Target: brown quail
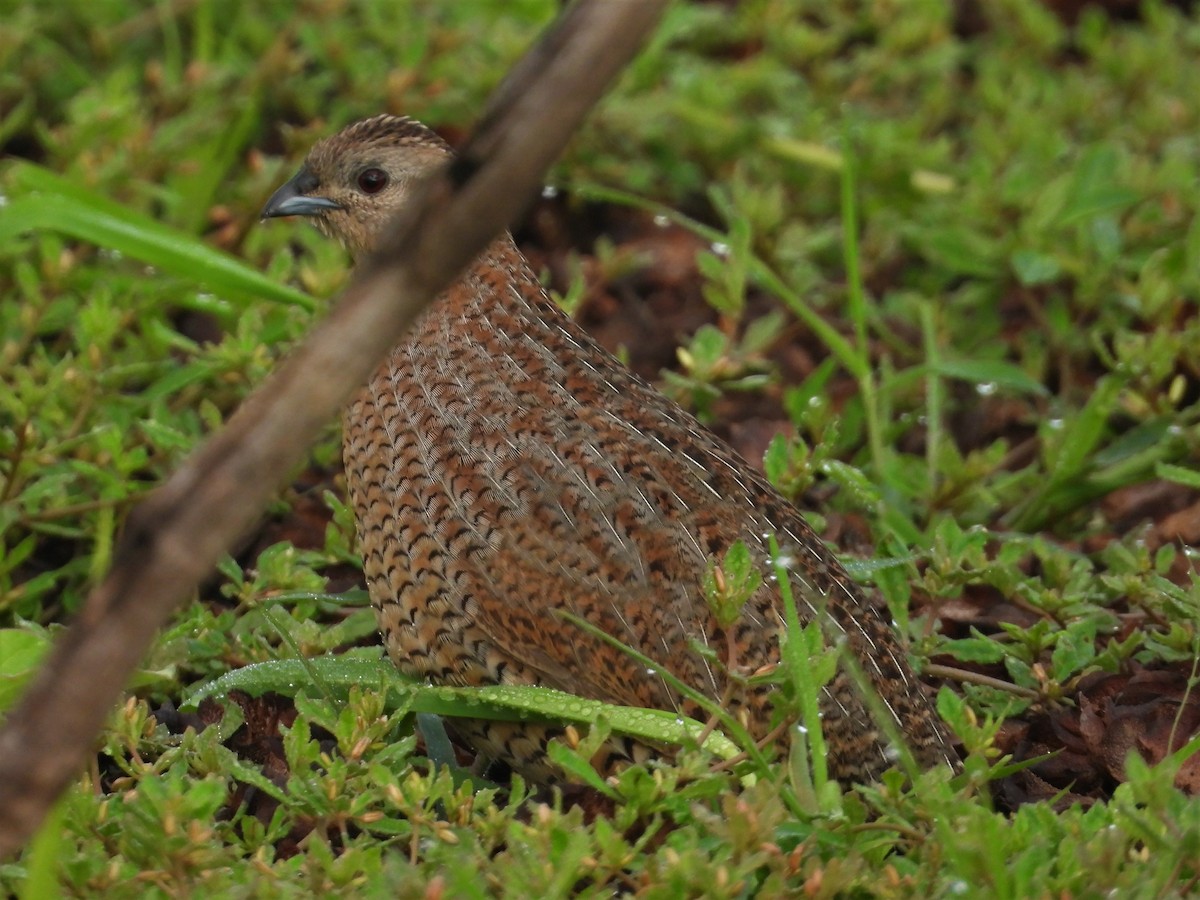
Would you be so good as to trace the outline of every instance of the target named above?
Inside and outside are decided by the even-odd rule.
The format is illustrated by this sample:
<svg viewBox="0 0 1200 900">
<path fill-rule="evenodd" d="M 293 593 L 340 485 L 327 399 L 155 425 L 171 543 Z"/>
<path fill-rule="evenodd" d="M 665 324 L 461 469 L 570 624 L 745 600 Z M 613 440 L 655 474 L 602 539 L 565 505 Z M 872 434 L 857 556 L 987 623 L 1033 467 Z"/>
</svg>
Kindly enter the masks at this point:
<svg viewBox="0 0 1200 900">
<path fill-rule="evenodd" d="M 436 683 L 545 685 L 594 699 L 705 716 L 644 666 L 554 614 L 567 610 L 638 650 L 713 699 L 726 693 L 726 674 L 694 649 L 693 642 L 712 646 L 720 658 L 731 637 L 740 672 L 766 671 L 778 662 L 782 607 L 777 587 L 766 578 L 726 636 L 703 597 L 702 580 L 710 564 L 741 539 L 765 572 L 768 568 L 767 534 L 774 534 L 791 562 L 791 581 L 803 622 L 826 611 L 923 764 L 956 764 L 942 727 L 883 611 L 856 586 L 800 515 L 752 466 L 594 342 L 551 301 L 509 235 L 503 234 L 439 297 L 353 400 L 344 417 L 346 471 L 371 596 L 389 654 L 400 670 Z M 359 256 L 368 252 L 417 179 L 447 158 L 450 149 L 432 131 L 408 117 L 377 116 L 348 127 L 314 146 L 299 172 L 270 198 L 262 217 L 304 215 Z M 823 692 L 822 711 L 831 775 L 845 782 L 874 778 L 895 758 L 848 675 L 840 672 Z M 455 727 L 476 749 L 541 782 L 553 777 L 544 752 L 547 729 L 522 723 L 464 722 Z M 771 730 L 771 687 L 738 687 L 731 702 L 757 738 Z M 644 755 L 647 748 L 613 742 L 601 766 Z"/>
</svg>

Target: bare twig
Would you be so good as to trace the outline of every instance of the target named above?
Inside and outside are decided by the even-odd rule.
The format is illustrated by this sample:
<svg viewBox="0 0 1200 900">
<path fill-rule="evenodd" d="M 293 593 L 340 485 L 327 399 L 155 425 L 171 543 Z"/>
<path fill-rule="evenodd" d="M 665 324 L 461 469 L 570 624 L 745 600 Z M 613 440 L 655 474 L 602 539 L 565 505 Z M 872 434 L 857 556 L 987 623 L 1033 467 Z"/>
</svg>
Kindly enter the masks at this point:
<svg viewBox="0 0 1200 900">
<path fill-rule="evenodd" d="M 210 571 L 222 552 L 254 523 L 268 499 L 301 460 L 310 443 L 433 297 L 513 218 L 539 186 L 546 170 L 585 115 L 640 46 L 664 10 L 667 0 L 595 0 L 570 7 L 500 85 L 476 132 L 454 164 L 429 180 L 375 256 L 367 261 L 333 313 L 238 412 L 158 490 L 130 516 L 110 574 L 94 592 L 0 732 L 0 860 L 26 842 L 55 799 L 83 766 L 105 717 L 158 629 Z"/>
<path fill-rule="evenodd" d="M 1043 697 L 1038 691 L 974 671 L 938 664 L 931 664 L 924 665 L 923 673 L 930 676 L 943 678 L 961 683 L 971 683 L 992 688 L 1019 696 L 1035 700 Z"/>
</svg>

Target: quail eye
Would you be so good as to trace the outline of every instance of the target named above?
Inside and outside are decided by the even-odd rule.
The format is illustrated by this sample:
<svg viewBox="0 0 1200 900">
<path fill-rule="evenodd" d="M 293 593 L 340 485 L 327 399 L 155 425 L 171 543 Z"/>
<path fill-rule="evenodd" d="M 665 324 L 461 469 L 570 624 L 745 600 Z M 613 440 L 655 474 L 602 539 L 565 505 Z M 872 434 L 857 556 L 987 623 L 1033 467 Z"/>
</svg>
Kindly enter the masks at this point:
<svg viewBox="0 0 1200 900">
<path fill-rule="evenodd" d="M 389 178 L 385 171 L 377 167 L 371 167 L 364 170 L 358 174 L 356 181 L 360 190 L 367 194 L 376 194 L 387 186 Z"/>
</svg>

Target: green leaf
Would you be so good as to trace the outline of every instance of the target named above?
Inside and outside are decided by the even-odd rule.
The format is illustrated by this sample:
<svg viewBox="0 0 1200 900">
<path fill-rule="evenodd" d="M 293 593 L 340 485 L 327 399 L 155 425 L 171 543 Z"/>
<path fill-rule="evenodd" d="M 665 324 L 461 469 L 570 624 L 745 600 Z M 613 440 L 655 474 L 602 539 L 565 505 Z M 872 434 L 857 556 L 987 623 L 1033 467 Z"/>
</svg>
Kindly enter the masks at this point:
<svg viewBox="0 0 1200 900">
<path fill-rule="evenodd" d="M 768 480 L 777 487 L 791 471 L 792 454 L 789 448 L 790 441 L 782 434 L 776 434 L 772 438 L 763 456 L 763 468 Z"/>
<path fill-rule="evenodd" d="M 705 575 L 704 584 L 705 597 L 720 627 L 727 628 L 733 624 L 745 604 L 762 583 L 762 575 L 746 544 L 739 539 L 732 543 L 721 561 L 712 560 Z"/>
<path fill-rule="evenodd" d="M 41 633 L 15 629 L 2 629 L 0 633 L 0 711 L 7 709 L 17 699 L 49 648 L 50 642 L 48 637 Z"/>
<path fill-rule="evenodd" d="M 416 713 L 416 724 L 426 747 L 426 755 L 436 768 L 444 767 L 454 771 L 458 768 L 454 749 L 441 717 L 426 713 Z"/>
<path fill-rule="evenodd" d="M 182 278 L 196 281 L 212 291 L 245 299 L 265 299 L 310 310 L 316 306 L 313 298 L 270 278 L 241 261 L 204 243 L 194 236 L 178 232 L 149 217 L 110 202 L 49 171 L 29 163 L 18 163 L 8 171 L 12 184 L 29 192 L 14 198 L 0 209 L 0 244 L 8 244 L 23 232 L 51 231 L 105 247 Z"/>
<path fill-rule="evenodd" d="M 1073 629 L 1060 633 L 1051 656 L 1051 665 L 1053 676 L 1058 681 L 1064 681 L 1080 671 L 1094 660 L 1096 655 L 1095 631 L 1095 623 L 1090 623 L 1091 627 L 1077 630 Z"/>
<path fill-rule="evenodd" d="M 993 664 L 1003 659 L 1006 655 L 1005 647 L 1001 644 L 988 638 L 978 637 L 944 641 L 943 649 L 962 662 L 969 662 Z"/>
<path fill-rule="evenodd" d="M 996 277 L 1001 271 L 997 248 L 991 240 L 980 235 L 968 233 L 958 226 L 923 230 L 918 236 L 918 248 L 931 261 L 959 274 L 987 279 Z"/>
<path fill-rule="evenodd" d="M 1148 420 L 1121 434 L 1095 453 L 1093 460 L 1094 466 L 1098 469 L 1104 469 L 1125 464 L 1144 456 L 1148 450 L 1156 454 L 1169 445 L 1172 419 L 1165 417 Z"/>
<path fill-rule="evenodd" d="M 941 376 L 965 381 L 975 384 L 994 384 L 1007 389 L 1021 393 L 1045 396 L 1049 394 L 1045 386 L 1017 366 L 1003 361 L 994 360 L 940 359 L 932 367 L 933 371 Z"/>
<path fill-rule="evenodd" d="M 693 361 L 691 366 L 702 373 L 713 368 L 728 352 L 729 343 L 726 335 L 716 328 L 710 325 L 703 325 L 696 331 L 688 348 Z"/>
<path fill-rule="evenodd" d="M 851 494 L 855 503 L 865 508 L 869 508 L 879 502 L 881 498 L 878 486 L 863 474 L 861 470 L 838 460 L 827 460 L 822 464 L 821 469 L 824 474 Z"/>
<path fill-rule="evenodd" d="M 1155 468 L 1156 477 L 1192 488 L 1200 490 L 1200 471 L 1176 465 L 1165 463 L 1158 463 Z"/>
<path fill-rule="evenodd" d="M 972 726 L 972 716 L 963 697 L 944 685 L 938 692 L 936 700 L 937 711 L 941 717 L 950 727 L 953 732 L 960 735 L 966 734 Z"/>
<path fill-rule="evenodd" d="M 1123 186 L 1118 180 L 1120 159 L 1116 148 L 1110 144 L 1099 144 L 1085 151 L 1075 169 L 1065 203 L 1057 217 L 1057 224 L 1066 225 L 1082 219 L 1087 219 L 1128 206 L 1139 199 L 1138 193 Z"/>
<path fill-rule="evenodd" d="M 1012 254 L 1010 261 L 1013 269 L 1019 281 L 1026 286 L 1032 286 L 1053 281 L 1058 278 L 1061 273 L 1061 267 L 1056 259 L 1052 256 L 1029 250 L 1018 250 Z"/>
<path fill-rule="evenodd" d="M 811 372 L 800 385 L 785 390 L 783 403 L 792 423 L 798 426 L 804 421 L 813 400 L 825 396 L 828 383 L 836 368 L 836 361 L 831 357 L 826 359 Z"/>
<path fill-rule="evenodd" d="M 919 557 L 914 553 L 899 557 L 879 557 L 868 559 L 853 557 L 840 557 L 839 561 L 854 580 L 859 581 L 871 579 L 879 573 L 902 567 L 917 561 Z"/>
<path fill-rule="evenodd" d="M 742 352 L 752 354 L 765 352 L 778 339 L 784 328 L 787 320 L 782 311 L 775 310 L 767 314 L 752 320 L 747 324 L 740 345 Z"/>
<path fill-rule="evenodd" d="M 546 749 L 551 760 L 573 779 L 590 787 L 609 798 L 616 799 L 619 795 L 599 774 L 593 766 L 577 752 L 558 741 L 552 741 Z"/>
<path fill-rule="evenodd" d="M 1070 422 L 1066 430 L 1055 444 L 1050 467 L 1053 480 L 1058 482 L 1082 473 L 1088 465 L 1089 458 L 1101 439 L 1110 415 L 1115 408 L 1123 383 L 1110 375 L 1097 380 L 1095 390 L 1080 413 Z"/>
</svg>

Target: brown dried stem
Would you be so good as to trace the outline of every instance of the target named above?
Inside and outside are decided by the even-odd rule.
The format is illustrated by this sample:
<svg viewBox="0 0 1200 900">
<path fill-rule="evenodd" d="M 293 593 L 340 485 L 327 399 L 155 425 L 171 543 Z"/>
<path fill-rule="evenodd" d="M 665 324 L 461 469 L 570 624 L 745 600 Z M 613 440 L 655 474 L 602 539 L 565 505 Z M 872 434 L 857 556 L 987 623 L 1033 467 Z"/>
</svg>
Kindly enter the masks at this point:
<svg viewBox="0 0 1200 900">
<path fill-rule="evenodd" d="M 454 164 L 431 179 L 373 258 L 366 262 L 334 311 L 211 440 L 194 453 L 168 481 L 130 515 L 110 573 L 92 595 L 0 732 L 0 860 L 14 853 L 29 838 L 59 794 L 82 769 L 102 724 L 158 629 L 212 569 L 221 554 L 256 521 L 270 496 L 296 467 L 320 431 L 430 301 L 516 215 L 540 185 L 545 172 L 583 118 L 644 41 L 665 9 L 666 0 L 594 0 L 569 7 L 497 90 L 477 130 Z"/>
</svg>

